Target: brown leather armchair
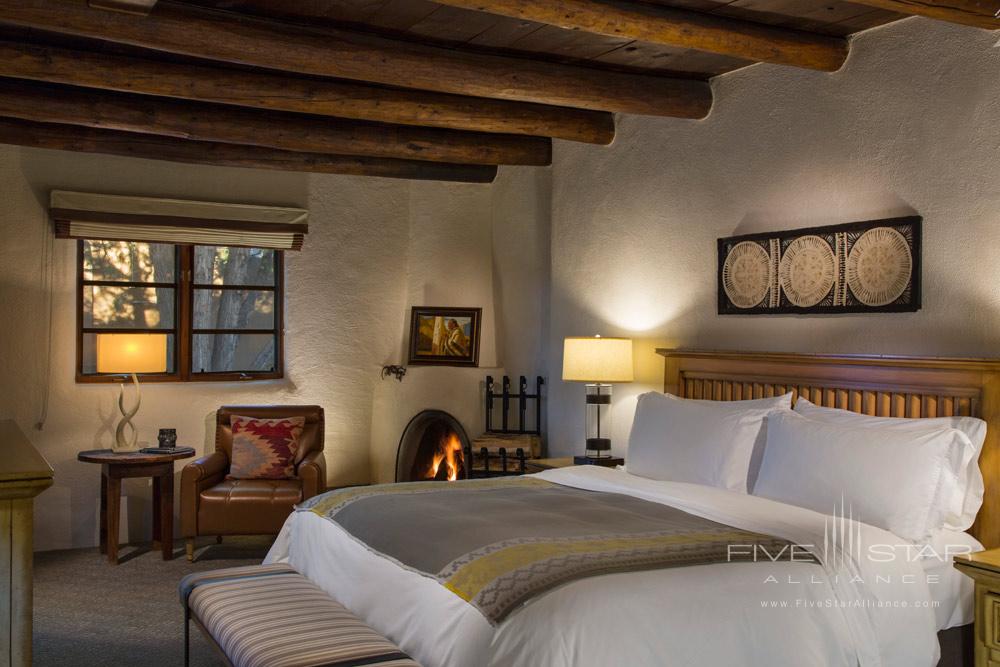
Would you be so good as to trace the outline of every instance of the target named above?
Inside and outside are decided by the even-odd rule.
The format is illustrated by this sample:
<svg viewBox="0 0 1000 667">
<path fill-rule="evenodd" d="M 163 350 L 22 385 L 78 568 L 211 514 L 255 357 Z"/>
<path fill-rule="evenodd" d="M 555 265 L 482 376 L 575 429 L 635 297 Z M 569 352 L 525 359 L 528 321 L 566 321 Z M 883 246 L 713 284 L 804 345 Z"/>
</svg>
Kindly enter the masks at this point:
<svg viewBox="0 0 1000 667">
<path fill-rule="evenodd" d="M 326 465 L 324 455 L 324 409 L 319 406 L 223 406 L 217 411 L 216 424 L 215 451 L 192 462 L 182 469 L 180 492 L 182 534 L 186 540 L 187 560 L 193 560 L 195 537 L 214 534 L 219 540 L 224 535 L 276 535 L 295 504 L 325 491 L 326 481 Z M 296 478 L 284 480 L 245 480 L 227 479 L 232 451 L 231 419 L 233 415 L 268 419 L 303 416 L 305 421 L 295 459 Z"/>
</svg>

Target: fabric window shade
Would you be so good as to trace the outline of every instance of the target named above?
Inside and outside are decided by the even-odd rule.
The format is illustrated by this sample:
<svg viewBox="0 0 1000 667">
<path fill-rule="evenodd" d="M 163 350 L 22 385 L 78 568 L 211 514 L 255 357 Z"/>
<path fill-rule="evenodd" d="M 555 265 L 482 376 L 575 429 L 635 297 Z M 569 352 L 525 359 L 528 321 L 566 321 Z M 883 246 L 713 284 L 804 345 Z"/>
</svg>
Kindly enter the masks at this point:
<svg viewBox="0 0 1000 667">
<path fill-rule="evenodd" d="M 57 238 L 252 247 L 285 250 L 300 250 L 308 229 L 308 211 L 294 208 L 220 203 L 58 191 L 50 194 L 50 215 L 54 221 Z"/>
</svg>

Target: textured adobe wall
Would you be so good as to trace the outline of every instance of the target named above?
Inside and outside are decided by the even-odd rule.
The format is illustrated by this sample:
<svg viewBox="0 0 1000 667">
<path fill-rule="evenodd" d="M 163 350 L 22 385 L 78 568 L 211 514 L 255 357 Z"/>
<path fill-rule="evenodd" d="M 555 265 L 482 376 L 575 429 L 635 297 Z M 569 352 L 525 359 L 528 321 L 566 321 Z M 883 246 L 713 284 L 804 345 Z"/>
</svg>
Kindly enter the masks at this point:
<svg viewBox="0 0 1000 667">
<path fill-rule="evenodd" d="M 375 386 L 371 436 L 372 480 L 386 483 L 394 480 L 396 456 L 400 435 L 411 417 L 423 409 L 443 409 L 456 417 L 471 438 L 484 431 L 483 393 L 485 376 L 490 373 L 498 381 L 505 373 L 511 376 L 545 374 L 544 352 L 548 327 L 549 201 L 551 171 L 544 169 L 502 168 L 490 191 L 445 185 L 414 198 L 411 214 L 411 247 L 408 267 L 409 305 L 428 304 L 485 305 L 480 368 L 410 367 L 402 384 L 390 379 Z M 386 363 L 406 363 L 406 350 L 401 348 L 397 357 Z"/>
<path fill-rule="evenodd" d="M 504 350 L 503 363 L 512 376 L 524 375 L 529 378 L 546 372 L 546 353 L 549 325 L 549 289 L 551 194 L 552 172 L 544 169 L 503 168 L 494 184 L 492 205 L 494 302 L 497 313 L 498 348 Z"/>
<path fill-rule="evenodd" d="M 559 378 L 562 338 L 567 335 L 616 334 L 636 337 L 638 383 L 616 387 L 615 432 L 618 450 L 623 453 L 637 392 L 660 385 L 663 370 L 652 349 L 658 344 L 708 348 L 798 351 L 990 356 L 1000 355 L 1000 267 L 1000 54 L 995 33 L 914 18 L 859 35 L 845 67 L 834 75 L 761 64 L 715 80 L 713 113 L 703 122 L 622 116 L 615 144 L 608 148 L 557 143 L 553 181 L 550 377 Z M 923 309 L 918 313 L 885 315 L 720 317 L 716 313 L 716 238 L 736 234 L 870 219 L 915 213 L 924 216 Z M 551 385 L 550 440 L 552 452 L 566 455 L 580 448 L 583 428 L 583 388 L 555 382 Z"/>
<path fill-rule="evenodd" d="M 405 365 L 408 359 L 409 313 L 412 306 L 438 306 L 483 307 L 479 368 L 428 367 L 410 366 L 402 383 L 392 379 L 380 380 L 371 395 L 372 415 L 370 435 L 371 480 L 382 483 L 394 481 L 397 448 L 403 429 L 415 414 L 426 409 L 441 409 L 453 415 L 473 438 L 482 430 L 483 408 L 480 400 L 482 380 L 486 374 L 503 374 L 498 366 L 491 257 L 490 187 L 443 183 L 414 190 L 411 197 L 408 252 L 403 259 L 406 285 L 405 306 L 395 316 L 404 328 L 397 338 L 396 348 L 384 363 Z"/>
</svg>

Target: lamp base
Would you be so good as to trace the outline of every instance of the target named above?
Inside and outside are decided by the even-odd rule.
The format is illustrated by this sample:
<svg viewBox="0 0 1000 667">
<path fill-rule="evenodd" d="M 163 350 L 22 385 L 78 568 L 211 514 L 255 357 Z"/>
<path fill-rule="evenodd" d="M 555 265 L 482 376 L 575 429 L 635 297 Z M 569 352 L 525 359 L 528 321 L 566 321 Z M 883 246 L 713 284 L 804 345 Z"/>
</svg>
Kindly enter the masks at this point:
<svg viewBox="0 0 1000 667">
<path fill-rule="evenodd" d="M 125 406 L 125 384 L 121 383 L 118 404 L 122 417 L 117 426 L 115 434 L 115 441 L 112 447 L 113 452 L 134 452 L 139 450 L 137 429 L 131 421 L 138 411 L 141 404 L 141 396 L 137 377 L 134 372 L 131 376 L 135 389 L 136 398 L 134 406 L 127 410 Z M 126 428 L 130 429 L 130 435 L 126 435 Z"/>
<path fill-rule="evenodd" d="M 140 448 L 137 442 L 137 439 L 130 442 L 126 440 L 122 441 L 118 440 L 116 434 L 116 439 L 111 448 L 114 453 L 126 453 L 139 452 Z"/>
<path fill-rule="evenodd" d="M 578 455 L 574 457 L 574 465 L 596 465 L 606 467 L 614 467 L 626 463 L 622 457 L 604 456 Z"/>
<path fill-rule="evenodd" d="M 116 453 L 121 453 L 138 452 L 140 448 L 138 443 L 137 434 L 134 429 L 134 425 L 123 418 L 119 423 L 116 429 L 115 439 L 112 445 L 112 451 Z M 125 434 L 125 427 L 132 427 L 131 438 Z"/>
<path fill-rule="evenodd" d="M 603 437 L 587 437 L 585 444 L 585 448 L 588 452 L 591 451 L 605 452 L 611 449 L 611 439 Z"/>
</svg>

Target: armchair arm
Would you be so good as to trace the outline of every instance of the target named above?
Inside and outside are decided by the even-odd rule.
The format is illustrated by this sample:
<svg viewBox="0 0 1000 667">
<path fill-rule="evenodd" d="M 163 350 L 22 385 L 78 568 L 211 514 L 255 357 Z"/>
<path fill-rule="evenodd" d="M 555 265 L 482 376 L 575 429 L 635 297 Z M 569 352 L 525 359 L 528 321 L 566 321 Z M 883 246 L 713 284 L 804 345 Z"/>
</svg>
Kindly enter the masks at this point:
<svg viewBox="0 0 1000 667">
<path fill-rule="evenodd" d="M 302 487 L 303 501 L 326 491 L 326 463 L 323 451 L 312 451 L 303 458 L 297 469 L 297 476 L 302 480 Z"/>
<path fill-rule="evenodd" d="M 219 449 L 210 454 L 199 458 L 182 468 L 180 488 L 181 530 L 183 537 L 195 537 L 197 533 L 198 498 L 202 491 L 220 482 L 224 477 L 229 467 L 229 460 L 225 453 Z"/>
</svg>

